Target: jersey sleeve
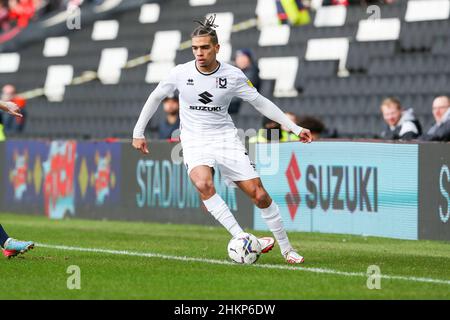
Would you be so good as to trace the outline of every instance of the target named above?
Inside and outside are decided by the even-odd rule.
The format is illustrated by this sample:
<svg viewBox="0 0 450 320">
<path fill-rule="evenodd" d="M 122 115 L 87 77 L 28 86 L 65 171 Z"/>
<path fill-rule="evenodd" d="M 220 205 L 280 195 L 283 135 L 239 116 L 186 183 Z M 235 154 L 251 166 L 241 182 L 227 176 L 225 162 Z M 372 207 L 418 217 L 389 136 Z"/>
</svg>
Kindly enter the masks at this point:
<svg viewBox="0 0 450 320">
<path fill-rule="evenodd" d="M 133 138 L 140 139 L 145 138 L 144 133 L 147 125 L 152 116 L 153 116 L 162 100 L 167 96 L 173 93 L 176 88 L 177 82 L 177 76 L 178 66 L 177 68 L 172 69 L 167 78 L 159 83 L 155 90 L 151 93 L 143 107 L 137 122 L 133 131 Z"/>
<path fill-rule="evenodd" d="M 236 97 L 238 97 L 244 100 L 245 101 L 252 101 L 256 99 L 259 95 L 258 91 L 256 89 L 253 85 L 252 83 L 245 75 L 241 70 L 237 70 L 236 73 L 236 79 L 235 90 L 234 90 Z"/>
</svg>

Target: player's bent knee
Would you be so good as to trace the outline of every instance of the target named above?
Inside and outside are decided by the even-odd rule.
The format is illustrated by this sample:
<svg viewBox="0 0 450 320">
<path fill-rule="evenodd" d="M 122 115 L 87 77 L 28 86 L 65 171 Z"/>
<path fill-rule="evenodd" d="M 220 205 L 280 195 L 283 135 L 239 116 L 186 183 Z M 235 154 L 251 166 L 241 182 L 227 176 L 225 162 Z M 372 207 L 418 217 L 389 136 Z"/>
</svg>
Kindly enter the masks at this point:
<svg viewBox="0 0 450 320">
<path fill-rule="evenodd" d="M 214 194 L 215 192 L 214 185 L 213 181 L 209 180 L 201 180 L 195 182 L 195 186 L 198 191 L 203 194 Z"/>
</svg>

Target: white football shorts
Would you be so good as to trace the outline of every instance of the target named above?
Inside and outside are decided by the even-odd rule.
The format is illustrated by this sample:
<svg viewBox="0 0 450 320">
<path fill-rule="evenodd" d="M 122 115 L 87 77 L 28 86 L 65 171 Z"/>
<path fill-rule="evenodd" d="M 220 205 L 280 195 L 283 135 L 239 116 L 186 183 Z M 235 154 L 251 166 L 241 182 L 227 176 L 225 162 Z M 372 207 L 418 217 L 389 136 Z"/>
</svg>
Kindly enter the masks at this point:
<svg viewBox="0 0 450 320">
<path fill-rule="evenodd" d="M 217 140 L 212 139 L 205 140 L 195 139 L 182 139 L 183 157 L 186 168 L 189 176 L 193 168 L 201 165 L 205 165 L 212 168 L 217 167 L 228 186 L 235 186 L 234 181 L 244 181 L 260 177 L 255 168 L 255 164 L 250 159 L 244 145 L 237 135 L 236 136 Z"/>
</svg>

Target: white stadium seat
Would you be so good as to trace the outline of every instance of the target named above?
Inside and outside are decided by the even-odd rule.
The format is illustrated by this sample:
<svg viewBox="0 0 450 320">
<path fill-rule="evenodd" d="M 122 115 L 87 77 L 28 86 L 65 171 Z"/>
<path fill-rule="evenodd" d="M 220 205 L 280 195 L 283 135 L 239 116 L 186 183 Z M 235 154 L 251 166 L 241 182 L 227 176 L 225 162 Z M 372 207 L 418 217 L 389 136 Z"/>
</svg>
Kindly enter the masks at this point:
<svg viewBox="0 0 450 320">
<path fill-rule="evenodd" d="M 230 42 L 231 34 L 234 21 L 234 17 L 233 13 L 229 12 L 224 12 L 220 13 L 216 13 L 216 18 L 214 23 L 218 25 L 217 31 L 217 35 L 221 46 L 217 59 L 221 61 L 228 62 L 231 60 L 232 52 L 232 46 Z M 208 17 L 211 13 L 207 15 Z"/>
<path fill-rule="evenodd" d="M 20 63 L 20 55 L 17 53 L 0 53 L 0 73 L 14 73 L 18 71 Z"/>
<path fill-rule="evenodd" d="M 260 36 L 258 42 L 259 46 L 267 46 L 286 45 L 288 44 L 290 35 L 290 27 L 287 25 L 280 25 L 276 26 L 266 26 L 261 28 Z"/>
<path fill-rule="evenodd" d="M 260 70 L 259 75 L 261 79 L 275 79 L 274 97 L 294 97 L 298 95 L 298 93 L 294 86 L 298 68 L 299 64 L 299 59 L 295 56 L 290 57 L 282 57 L 260 58 L 258 62 L 258 66 Z"/>
<path fill-rule="evenodd" d="M 323 0 L 311 0 L 310 7 L 315 10 L 317 10 L 322 7 L 323 4 Z"/>
<path fill-rule="evenodd" d="M 48 67 L 46 80 L 44 87 L 44 91 L 49 101 L 58 102 L 63 100 L 65 91 L 65 86 L 71 84 L 73 77 L 73 67 L 70 65 L 53 65 Z"/>
<path fill-rule="evenodd" d="M 357 41 L 378 41 L 397 40 L 399 39 L 401 24 L 400 20 L 397 18 L 390 18 L 388 19 L 376 19 L 360 20 L 356 37 Z"/>
<path fill-rule="evenodd" d="M 217 59 L 220 61 L 226 62 L 230 62 L 231 61 L 232 53 L 232 47 L 230 43 L 228 41 L 227 43 L 221 44 L 219 54 L 218 52 Z"/>
<path fill-rule="evenodd" d="M 345 69 L 348 54 L 349 44 L 349 38 L 325 38 L 323 39 L 312 39 L 308 40 L 306 54 L 305 59 L 309 61 L 328 60 L 339 60 L 339 75 L 343 76 L 347 75 L 346 68 Z"/>
<path fill-rule="evenodd" d="M 174 62 L 153 62 L 148 64 L 146 77 L 145 81 L 148 83 L 157 83 L 167 78 L 167 76 L 169 73 L 175 66 Z"/>
<path fill-rule="evenodd" d="M 92 40 L 98 41 L 107 40 L 112 40 L 116 39 L 118 34 L 119 28 L 119 22 L 116 20 L 103 20 L 101 21 L 96 21 L 93 28 L 92 36 Z"/>
<path fill-rule="evenodd" d="M 233 13 L 229 12 L 223 12 L 221 13 L 216 13 L 216 18 L 214 23 L 218 26 L 216 30 L 220 43 L 230 42 L 231 33 L 234 21 L 234 17 Z M 210 12 L 207 16 L 211 16 Z"/>
<path fill-rule="evenodd" d="M 327 6 L 321 7 L 317 10 L 314 22 L 314 26 L 319 27 L 329 27 L 342 26 L 345 24 L 347 9 L 345 6 L 338 5 L 334 6 Z"/>
<path fill-rule="evenodd" d="M 258 19 L 257 24 L 258 22 L 258 27 L 261 28 L 265 26 L 274 26 L 279 25 L 279 22 L 277 14 L 277 10 L 275 2 L 276 1 L 258 0 L 256 8 L 255 13 Z"/>
<path fill-rule="evenodd" d="M 128 52 L 127 48 L 108 48 L 102 50 L 101 58 L 98 70 L 98 76 L 103 84 L 117 84 L 120 79 L 122 69 L 125 65 L 127 61 L 128 57 Z"/>
<path fill-rule="evenodd" d="M 155 33 L 154 41 L 151 52 L 151 57 L 152 61 L 158 62 L 163 61 L 172 61 L 176 58 L 176 53 L 180 45 L 181 41 L 181 32 L 177 30 L 170 31 L 159 31 Z"/>
<path fill-rule="evenodd" d="M 43 51 L 43 55 L 46 57 L 63 57 L 67 55 L 69 50 L 70 41 L 68 37 L 51 37 L 46 39 Z"/>
<path fill-rule="evenodd" d="M 149 4 L 145 4 L 141 6 L 140 14 L 139 18 L 139 22 L 143 24 L 150 23 L 154 23 L 158 21 L 159 19 L 160 12 L 160 8 L 159 4 L 155 3 L 151 3 Z"/>
<path fill-rule="evenodd" d="M 191 6 L 199 6 L 214 5 L 216 2 L 216 0 L 189 0 L 190 7 Z"/>
<path fill-rule="evenodd" d="M 418 0 L 412 1 L 410 0 L 408 3 L 406 12 L 405 17 L 405 21 L 410 22 L 418 21 L 437 20 L 444 20 L 449 19 L 450 13 L 450 0 Z"/>
</svg>

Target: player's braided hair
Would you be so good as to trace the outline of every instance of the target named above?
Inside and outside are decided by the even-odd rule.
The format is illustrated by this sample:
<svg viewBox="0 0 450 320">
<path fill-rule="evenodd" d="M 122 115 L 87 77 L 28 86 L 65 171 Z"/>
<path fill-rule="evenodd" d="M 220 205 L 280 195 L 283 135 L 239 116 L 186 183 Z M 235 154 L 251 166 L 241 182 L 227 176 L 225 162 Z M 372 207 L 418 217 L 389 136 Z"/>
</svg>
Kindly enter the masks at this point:
<svg viewBox="0 0 450 320">
<path fill-rule="evenodd" d="M 219 26 L 214 24 L 216 16 L 216 14 L 214 14 L 209 17 L 205 17 L 203 21 L 198 20 L 194 20 L 194 22 L 196 22 L 200 25 L 195 28 L 191 35 L 191 39 L 192 37 L 205 36 L 210 36 L 213 44 L 215 45 L 218 44 L 218 39 L 217 34 L 215 29 Z"/>
</svg>

